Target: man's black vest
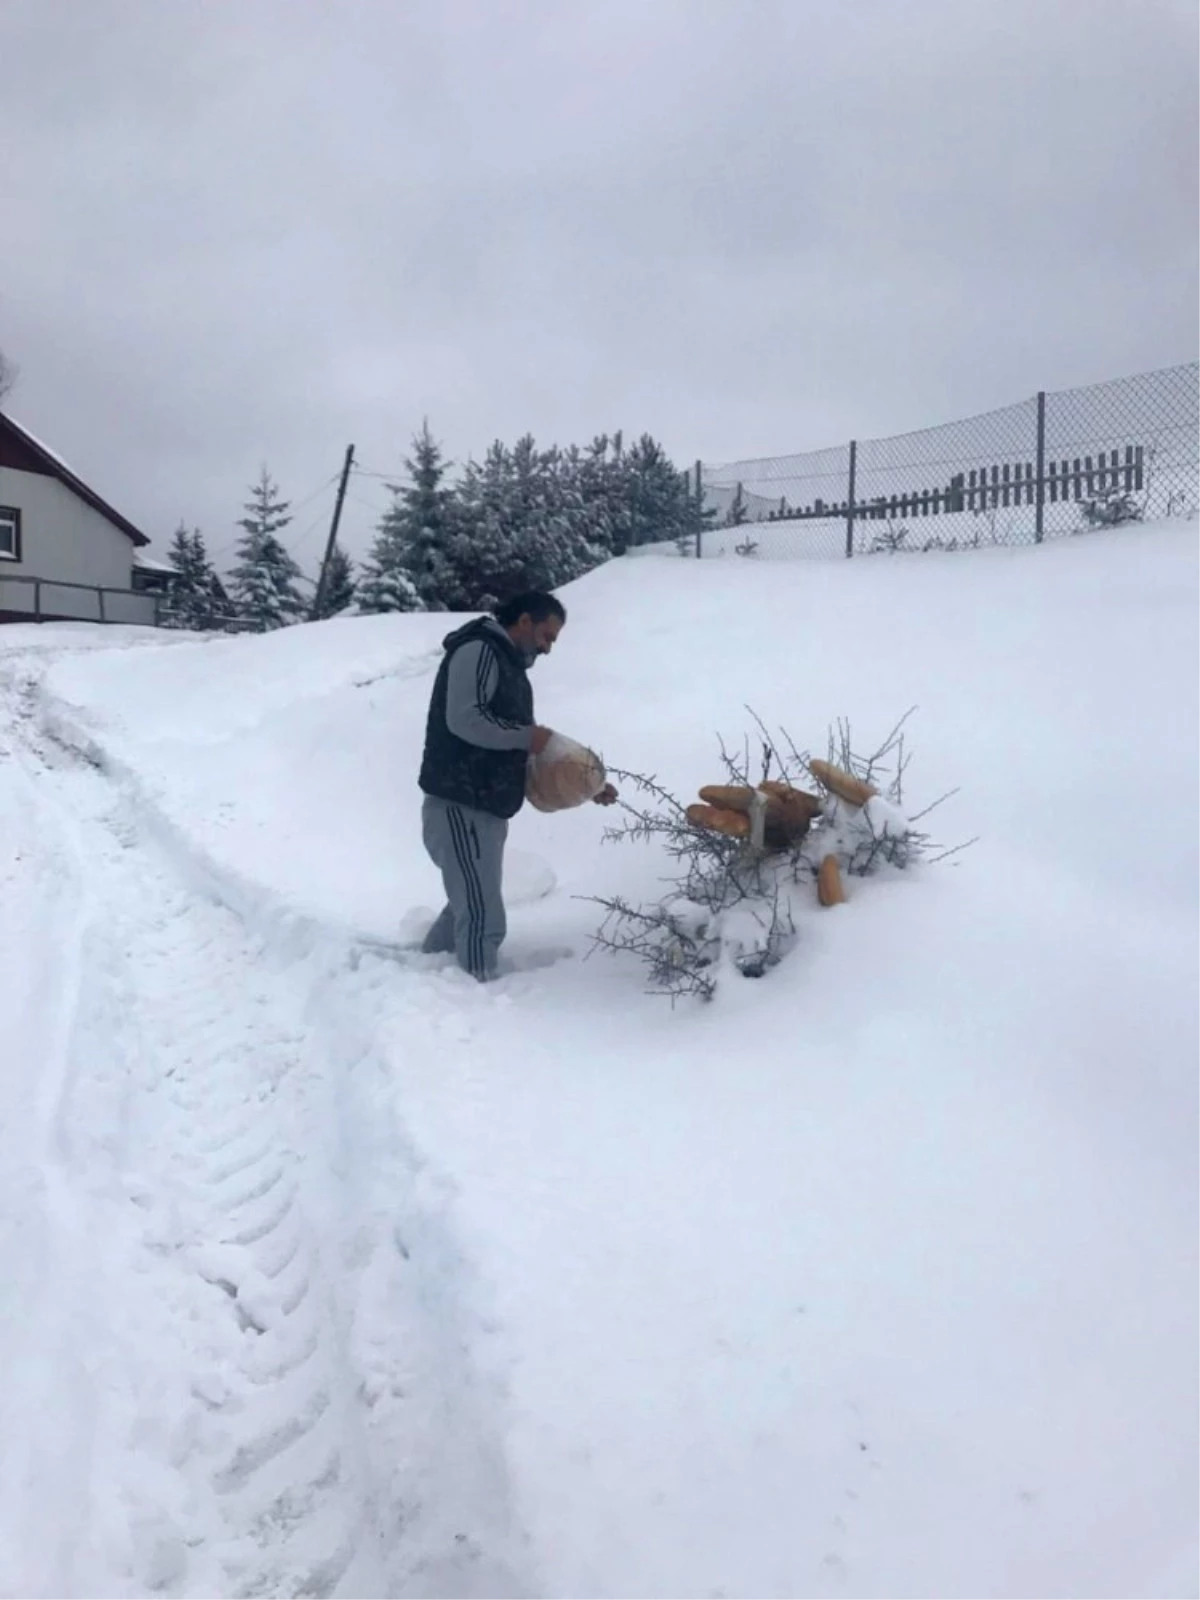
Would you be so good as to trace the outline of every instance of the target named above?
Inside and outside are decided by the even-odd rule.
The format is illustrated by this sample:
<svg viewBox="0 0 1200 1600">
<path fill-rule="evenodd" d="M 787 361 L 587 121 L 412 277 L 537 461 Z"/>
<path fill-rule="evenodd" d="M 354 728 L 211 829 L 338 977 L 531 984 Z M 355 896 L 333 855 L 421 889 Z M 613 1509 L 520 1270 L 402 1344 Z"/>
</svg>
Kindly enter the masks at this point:
<svg viewBox="0 0 1200 1600">
<path fill-rule="evenodd" d="M 499 677 L 490 708 L 499 719 L 526 726 L 534 722 L 533 694 L 522 655 L 495 623 L 483 617 L 444 638 L 445 652 L 431 694 L 419 787 L 427 794 L 507 819 L 515 815 L 525 800 L 527 751 L 492 751 L 464 742 L 449 731 L 446 720 L 447 682 L 451 658 L 457 648 L 473 639 L 480 639 L 494 652 Z"/>
</svg>

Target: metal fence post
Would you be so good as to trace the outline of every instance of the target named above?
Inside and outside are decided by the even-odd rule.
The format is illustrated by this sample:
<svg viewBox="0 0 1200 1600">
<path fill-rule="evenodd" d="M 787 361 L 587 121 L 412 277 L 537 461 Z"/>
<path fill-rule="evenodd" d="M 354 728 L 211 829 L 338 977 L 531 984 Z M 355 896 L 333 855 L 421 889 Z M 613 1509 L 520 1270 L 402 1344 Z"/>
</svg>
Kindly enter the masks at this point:
<svg viewBox="0 0 1200 1600">
<path fill-rule="evenodd" d="M 103 626 L 107 622 L 105 602 L 105 591 L 102 587 L 97 588 L 99 608 L 99 621 Z"/>
<path fill-rule="evenodd" d="M 41 594 L 41 579 L 35 579 L 34 587 L 35 609 L 35 622 L 40 623 L 42 619 Z"/>
<path fill-rule="evenodd" d="M 696 531 L 696 558 L 700 559 L 702 555 L 702 541 L 703 523 L 702 519 L 703 505 L 702 472 L 702 460 L 697 459 L 694 467 L 697 526 Z"/>
<path fill-rule="evenodd" d="M 851 440 L 849 446 L 849 463 L 848 494 L 846 524 L 846 557 L 851 558 L 853 554 L 856 486 L 857 440 Z"/>
<path fill-rule="evenodd" d="M 1037 395 L 1036 483 L 1035 542 L 1042 542 L 1044 537 L 1045 467 L 1045 439 L 1046 395 L 1044 391 L 1039 391 Z"/>
</svg>

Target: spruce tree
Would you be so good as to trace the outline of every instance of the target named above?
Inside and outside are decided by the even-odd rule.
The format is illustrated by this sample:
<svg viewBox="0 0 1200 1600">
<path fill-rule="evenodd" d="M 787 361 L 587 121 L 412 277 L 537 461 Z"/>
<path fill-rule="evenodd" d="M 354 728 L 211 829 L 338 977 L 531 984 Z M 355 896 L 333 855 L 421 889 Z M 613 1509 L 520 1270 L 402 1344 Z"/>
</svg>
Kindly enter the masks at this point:
<svg viewBox="0 0 1200 1600">
<path fill-rule="evenodd" d="M 406 568 L 407 542 L 393 505 L 381 518 L 376 537 L 359 579 L 356 593 L 358 610 L 363 613 L 410 612 L 424 609 L 422 600 Z"/>
<path fill-rule="evenodd" d="M 301 571 L 277 536 L 292 520 L 287 514 L 288 503 L 279 500 L 277 488 L 264 465 L 259 482 L 251 488 L 251 500 L 245 504 L 246 515 L 237 523 L 245 532 L 236 549 L 238 561 L 232 572 L 235 599 L 240 614 L 262 630 L 278 628 L 300 620 L 306 611 L 306 605 L 298 587 Z"/>
<path fill-rule="evenodd" d="M 193 560 L 197 577 L 197 584 L 205 602 L 205 627 L 215 626 L 233 617 L 233 604 L 217 571 L 208 554 L 202 534 L 197 528 L 192 535 Z"/>
<path fill-rule="evenodd" d="M 168 560 L 174 570 L 169 593 L 169 603 L 163 610 L 164 625 L 182 629 L 197 627 L 195 617 L 196 579 L 192 539 L 182 520 L 174 534 L 168 552 Z"/>
<path fill-rule="evenodd" d="M 581 455 L 579 462 L 580 490 L 589 511 L 594 538 L 607 554 L 620 555 L 635 540 L 631 522 L 631 509 L 625 487 L 625 465 L 617 449 L 610 456 L 610 438 L 606 433 L 596 437 Z"/>
<path fill-rule="evenodd" d="M 427 420 L 412 443 L 412 456 L 404 461 L 410 478 L 406 484 L 388 485 L 395 499 L 381 519 L 357 590 L 360 611 L 448 610 L 454 585 L 449 549 L 454 532 L 455 496 L 442 484 L 446 469 L 440 445 L 432 438 Z"/>
<path fill-rule="evenodd" d="M 695 535 L 696 505 L 686 473 L 680 473 L 659 443 L 650 435 L 644 433 L 625 455 L 625 500 L 629 521 L 629 544 L 634 545 L 664 543 Z"/>
<path fill-rule="evenodd" d="M 419 435 L 413 439 L 413 456 L 405 462 L 411 481 L 398 492 L 404 518 L 404 531 L 407 544 L 407 570 L 425 605 L 431 609 L 441 609 L 444 604 L 441 589 L 446 577 L 446 547 L 450 529 L 450 496 L 442 481 L 447 470 L 440 447 L 432 437 L 426 420 Z"/>
<path fill-rule="evenodd" d="M 452 532 L 453 496 L 443 483 L 446 468 L 440 445 L 432 438 L 427 420 L 412 443 L 412 455 L 404 461 L 410 479 L 403 485 L 390 485 L 395 500 L 381 520 L 376 541 L 371 552 L 366 582 L 372 609 L 413 609 L 412 605 L 379 604 L 380 599 L 392 599 L 404 589 L 395 580 L 402 575 L 413 587 L 424 609 L 445 610 L 452 576 L 448 564 L 448 547 Z"/>
<path fill-rule="evenodd" d="M 164 610 L 165 625 L 181 628 L 203 630 L 213 627 L 227 609 L 227 597 L 207 553 L 203 538 L 198 528 L 189 533 L 182 522 L 175 532 L 167 556 L 176 574 L 171 586 L 169 605 Z"/>
<path fill-rule="evenodd" d="M 511 489 L 512 469 L 511 454 L 501 441 L 493 442 L 482 463 L 468 460 L 453 496 L 454 515 L 447 545 L 447 576 L 444 590 L 446 607 L 456 610 L 486 609 L 520 586 L 512 577 L 517 560 Z"/>
</svg>

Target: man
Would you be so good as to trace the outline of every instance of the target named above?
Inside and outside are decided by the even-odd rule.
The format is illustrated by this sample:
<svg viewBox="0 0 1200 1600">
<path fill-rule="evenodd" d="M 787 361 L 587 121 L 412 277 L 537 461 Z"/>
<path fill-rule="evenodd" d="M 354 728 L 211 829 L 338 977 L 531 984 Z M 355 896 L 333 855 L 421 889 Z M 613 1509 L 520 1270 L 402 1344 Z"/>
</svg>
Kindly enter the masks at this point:
<svg viewBox="0 0 1200 1600">
<path fill-rule="evenodd" d="M 534 590 L 517 596 L 447 636 L 430 703 L 419 783 L 423 793 L 423 837 L 427 851 L 441 872 L 448 902 L 423 941 L 425 953 L 455 952 L 463 969 L 482 982 L 496 977 L 498 952 L 507 930 L 502 894 L 502 865 L 509 820 L 524 804 L 527 760 L 545 749 L 551 731 L 536 724 L 528 672 L 540 656 L 549 655 L 566 621 L 566 610 L 554 595 Z M 596 800 L 611 805 L 617 793 L 609 784 Z"/>
</svg>

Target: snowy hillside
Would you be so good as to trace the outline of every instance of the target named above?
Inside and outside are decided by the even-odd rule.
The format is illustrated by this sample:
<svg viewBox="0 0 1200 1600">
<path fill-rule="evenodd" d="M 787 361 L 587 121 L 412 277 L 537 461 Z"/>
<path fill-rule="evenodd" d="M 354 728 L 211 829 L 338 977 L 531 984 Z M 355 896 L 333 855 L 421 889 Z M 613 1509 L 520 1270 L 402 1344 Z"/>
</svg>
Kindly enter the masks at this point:
<svg viewBox="0 0 1200 1600">
<path fill-rule="evenodd" d="M 937 814 L 939 838 L 980 840 L 950 863 L 853 883 L 849 904 L 803 917 L 795 950 L 765 981 L 728 980 L 707 1008 L 647 996 L 637 963 L 584 955 L 600 917 L 589 895 L 654 896 L 666 866 L 649 849 L 601 843 L 604 813 L 521 814 L 512 834 L 510 976 L 484 990 L 440 963 L 370 950 L 439 897 L 420 839 L 415 764 L 445 617 L 374 617 L 210 642 L 120 629 L 0 629 L 0 871 L 3 883 L 0 1114 L 0 1594 L 1188 1595 L 1197 1593 L 1197 557 L 1195 529 L 1162 526 L 1012 550 L 837 563 L 616 561 L 565 592 L 570 626 L 534 677 L 539 717 L 690 800 L 750 728 L 746 706 L 815 748 L 839 715 L 869 744 L 912 705 L 912 802 L 962 788 Z"/>
</svg>

